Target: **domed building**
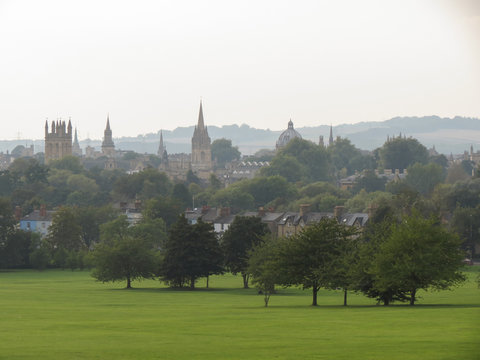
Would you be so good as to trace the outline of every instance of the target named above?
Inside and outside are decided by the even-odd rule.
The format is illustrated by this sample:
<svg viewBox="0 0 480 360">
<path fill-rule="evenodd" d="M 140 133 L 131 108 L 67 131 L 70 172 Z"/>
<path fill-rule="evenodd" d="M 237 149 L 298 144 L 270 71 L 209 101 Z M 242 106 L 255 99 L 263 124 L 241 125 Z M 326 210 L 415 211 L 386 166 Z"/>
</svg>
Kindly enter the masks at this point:
<svg viewBox="0 0 480 360">
<path fill-rule="evenodd" d="M 299 138 L 302 139 L 302 137 L 295 129 L 294 131 L 293 122 L 290 120 L 288 123 L 288 127 L 279 137 L 279 138 L 276 143 L 276 149 L 278 150 L 285 147 L 291 140 L 295 138 Z"/>
</svg>

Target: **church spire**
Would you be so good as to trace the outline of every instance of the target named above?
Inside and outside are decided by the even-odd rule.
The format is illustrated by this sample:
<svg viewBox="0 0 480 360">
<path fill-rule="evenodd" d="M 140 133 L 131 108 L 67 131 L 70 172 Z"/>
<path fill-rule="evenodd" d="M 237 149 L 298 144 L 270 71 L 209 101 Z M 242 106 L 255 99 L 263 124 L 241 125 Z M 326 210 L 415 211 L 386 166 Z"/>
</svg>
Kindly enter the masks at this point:
<svg viewBox="0 0 480 360">
<path fill-rule="evenodd" d="M 329 142 L 329 146 L 333 145 L 334 140 L 333 139 L 333 128 L 331 124 L 330 129 Z"/>
<path fill-rule="evenodd" d="M 106 130 L 108 131 L 112 130 L 110 128 L 109 118 L 109 114 L 107 112 L 107 119 Z"/>
<path fill-rule="evenodd" d="M 159 156 L 163 156 L 163 155 L 166 150 L 166 148 L 163 141 L 163 133 L 161 129 L 160 131 L 160 141 L 158 150 L 158 154 Z"/>
<path fill-rule="evenodd" d="M 203 129 L 204 127 L 204 121 L 203 114 L 202 101 L 200 101 L 200 105 L 198 121 L 197 128 L 199 129 Z"/>
</svg>

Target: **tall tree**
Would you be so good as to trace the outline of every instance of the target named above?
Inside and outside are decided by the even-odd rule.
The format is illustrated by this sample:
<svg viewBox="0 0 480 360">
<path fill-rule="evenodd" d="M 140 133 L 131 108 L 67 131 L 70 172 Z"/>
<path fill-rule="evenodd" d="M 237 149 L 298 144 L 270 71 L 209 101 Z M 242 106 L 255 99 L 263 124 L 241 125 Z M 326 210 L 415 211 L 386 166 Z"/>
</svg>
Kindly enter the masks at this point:
<svg viewBox="0 0 480 360">
<path fill-rule="evenodd" d="M 338 266 L 343 255 L 342 244 L 355 234 L 355 229 L 338 223 L 336 219 L 325 219 L 311 226 L 307 227 L 297 235 L 285 238 L 279 242 L 278 257 L 278 268 L 280 271 L 280 283 L 285 286 L 300 285 L 305 289 L 312 289 L 312 305 L 317 306 L 317 296 L 319 289 L 323 287 L 330 288 L 334 282 L 338 280 L 339 274 L 333 269 Z"/>
<path fill-rule="evenodd" d="M 93 253 L 93 257 L 95 268 L 92 273 L 92 276 L 99 281 L 105 282 L 126 281 L 126 288 L 131 289 L 131 281 L 154 277 L 158 267 L 158 256 L 156 251 L 152 249 L 151 244 L 141 237 L 136 237 L 128 234 L 114 239 L 111 243 L 102 242 L 96 245 Z"/>
<path fill-rule="evenodd" d="M 460 248 L 461 242 L 458 237 L 441 227 L 437 219 L 425 219 L 415 210 L 412 215 L 403 219 L 399 225 L 394 224 L 390 236 L 381 246 L 375 258 L 373 270 L 375 275 L 375 286 L 380 292 L 391 288 L 401 290 L 410 301 L 410 305 L 414 305 L 417 298 L 418 289 L 446 289 L 466 279 L 460 271 L 465 254 Z"/>
<path fill-rule="evenodd" d="M 263 240 L 263 236 L 269 232 L 265 224 L 261 222 L 261 219 L 257 217 L 252 217 L 236 216 L 233 222 L 224 233 L 222 239 L 222 245 L 225 256 L 225 263 L 229 271 L 230 271 L 234 274 L 241 273 L 243 280 L 243 287 L 248 288 L 249 279 L 248 266 L 248 258 L 253 247 L 259 245 Z"/>
<path fill-rule="evenodd" d="M 271 236 L 262 243 L 256 246 L 251 250 L 251 254 L 248 260 L 248 273 L 251 274 L 251 282 L 264 296 L 264 303 L 265 307 L 268 307 L 269 301 L 272 294 L 275 293 L 275 286 L 278 282 L 279 272 L 277 266 L 277 255 L 276 251 L 278 246 L 276 240 Z"/>
<path fill-rule="evenodd" d="M 163 259 L 161 269 L 161 276 L 162 280 L 174 287 L 182 287 L 188 284 L 192 290 L 198 278 L 220 273 L 223 271 L 221 251 L 213 229 L 213 225 L 200 221 L 194 225 L 190 225 L 183 214 L 178 217 L 177 222 L 172 225 L 169 232 L 169 237 L 165 245 L 163 252 Z"/>
<path fill-rule="evenodd" d="M 52 222 L 48 230 L 46 241 L 47 247 L 48 247 L 57 266 L 63 267 L 64 263 L 69 251 L 73 251 L 77 252 L 84 249 L 85 245 L 83 242 L 81 237 L 82 231 L 74 212 L 72 208 L 67 207 L 63 207 L 56 212 L 53 217 Z"/>
<path fill-rule="evenodd" d="M 216 166 L 222 168 L 224 167 L 227 162 L 230 162 L 236 159 L 240 159 L 241 154 L 237 147 L 232 146 L 232 141 L 224 138 L 220 139 L 217 139 L 212 142 L 211 147 L 212 160 L 216 161 Z"/>
<path fill-rule="evenodd" d="M 384 169 L 405 169 L 418 162 L 418 163 L 425 164 L 428 159 L 428 152 L 425 146 L 424 146 L 417 140 L 413 138 L 407 138 L 397 137 L 388 141 L 379 149 L 380 161 Z"/>
</svg>

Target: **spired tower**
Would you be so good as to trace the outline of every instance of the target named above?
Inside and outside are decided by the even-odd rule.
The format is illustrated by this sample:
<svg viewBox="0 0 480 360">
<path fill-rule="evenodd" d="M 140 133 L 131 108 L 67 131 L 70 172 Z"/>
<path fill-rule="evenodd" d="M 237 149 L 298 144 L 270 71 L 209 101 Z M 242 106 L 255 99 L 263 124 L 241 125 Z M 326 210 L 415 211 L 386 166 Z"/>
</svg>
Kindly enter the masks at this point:
<svg viewBox="0 0 480 360">
<path fill-rule="evenodd" d="M 81 157 L 82 155 L 82 150 L 79 145 L 77 133 L 77 129 L 75 128 L 73 145 L 72 146 L 72 153 L 73 155 Z"/>
<path fill-rule="evenodd" d="M 72 155 L 72 128 L 71 121 L 70 118 L 67 126 L 65 121 L 57 120 L 56 122 L 52 120 L 50 132 L 49 133 L 48 120 L 45 123 L 45 164 L 47 164 L 51 161 L 61 159 L 66 156 Z"/>
<path fill-rule="evenodd" d="M 102 148 L 102 154 L 108 157 L 114 157 L 115 151 L 115 146 L 112 137 L 112 132 L 110 128 L 109 117 L 109 115 L 107 115 L 107 121 L 106 128 L 104 131 L 104 137 L 101 148 Z"/>
<path fill-rule="evenodd" d="M 211 140 L 208 134 L 207 128 L 204 124 L 203 111 L 202 106 L 202 102 L 200 102 L 200 107 L 199 112 L 198 123 L 195 128 L 194 133 L 192 139 L 192 143 L 191 166 L 193 171 L 197 171 L 209 173 L 213 170 L 213 165 L 211 157 Z M 204 176 L 208 179 L 208 174 Z"/>
<path fill-rule="evenodd" d="M 332 124 L 330 128 L 330 132 L 328 146 L 332 146 L 334 142 L 333 135 L 333 129 Z"/>
</svg>

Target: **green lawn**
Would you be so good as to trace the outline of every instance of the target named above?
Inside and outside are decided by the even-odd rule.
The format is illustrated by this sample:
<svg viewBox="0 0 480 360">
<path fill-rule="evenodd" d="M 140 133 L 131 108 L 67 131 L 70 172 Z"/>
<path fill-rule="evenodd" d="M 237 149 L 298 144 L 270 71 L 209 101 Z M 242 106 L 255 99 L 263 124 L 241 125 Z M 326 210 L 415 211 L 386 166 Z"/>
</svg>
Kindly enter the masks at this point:
<svg viewBox="0 0 480 360">
<path fill-rule="evenodd" d="M 480 291 L 472 281 L 479 269 L 469 268 L 469 282 L 452 291 L 421 293 L 422 298 L 415 307 L 401 304 L 387 307 L 376 306 L 374 300 L 358 295 L 350 295 L 348 308 L 341 306 L 343 299 L 341 292 L 321 291 L 319 295 L 319 307 L 311 307 L 311 292 L 294 289 L 280 290 L 279 294 L 272 296 L 269 308 L 263 308 L 263 297 L 254 290 L 240 290 L 241 278 L 228 275 L 210 279 L 211 289 L 204 289 L 204 282 L 200 282 L 196 291 L 163 289 L 158 281 L 133 282 L 134 290 L 123 290 L 124 283 L 104 284 L 93 281 L 88 272 L 50 270 L 45 272 L 27 271 L 0 272 L 0 359 L 423 359 L 480 359 Z"/>
</svg>

